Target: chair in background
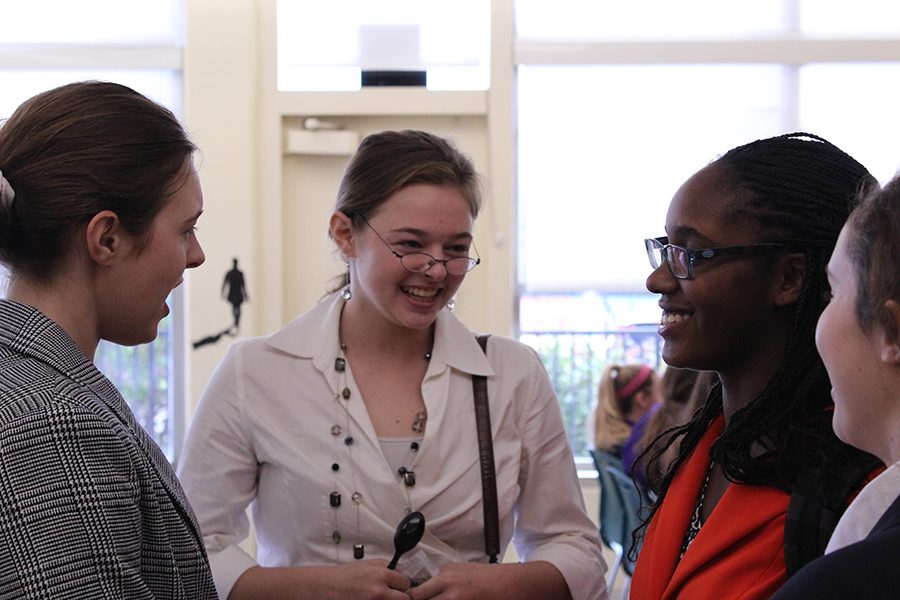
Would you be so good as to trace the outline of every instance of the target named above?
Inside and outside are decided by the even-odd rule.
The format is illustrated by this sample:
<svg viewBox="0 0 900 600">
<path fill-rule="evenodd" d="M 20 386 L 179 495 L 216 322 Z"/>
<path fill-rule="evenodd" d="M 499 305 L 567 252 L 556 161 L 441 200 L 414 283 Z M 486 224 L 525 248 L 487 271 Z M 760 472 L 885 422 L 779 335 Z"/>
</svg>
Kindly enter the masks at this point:
<svg viewBox="0 0 900 600">
<path fill-rule="evenodd" d="M 642 524 L 639 515 L 641 507 L 641 495 L 633 481 L 625 474 L 619 457 L 605 451 L 591 450 L 591 454 L 598 473 L 600 488 L 600 536 L 603 542 L 614 554 L 616 558 L 608 573 L 607 587 L 610 592 L 621 569 L 627 577 L 623 590 L 622 599 L 627 598 L 635 562 L 629 558 L 630 550 L 633 541 L 632 532 Z"/>
</svg>

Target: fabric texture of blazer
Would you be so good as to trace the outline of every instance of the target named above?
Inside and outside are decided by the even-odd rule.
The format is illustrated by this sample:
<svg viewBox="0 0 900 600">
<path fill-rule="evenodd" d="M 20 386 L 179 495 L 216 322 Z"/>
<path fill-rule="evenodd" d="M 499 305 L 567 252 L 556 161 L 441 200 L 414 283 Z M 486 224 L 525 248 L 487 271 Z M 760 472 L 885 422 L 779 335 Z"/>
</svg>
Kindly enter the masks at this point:
<svg viewBox="0 0 900 600">
<path fill-rule="evenodd" d="M 25 598 L 110 599 L 210 599 L 216 596 L 199 526 L 166 457 L 137 422 L 115 387 L 93 365 L 61 327 L 31 306 L 0 300 L 0 600 Z"/>
<path fill-rule="evenodd" d="M 900 497 L 898 497 L 878 521 L 867 537 L 861 541 L 847 546 L 813 561 L 797 572 L 774 596 L 773 600 L 817 599 L 822 600 L 894 600 L 900 596 Z"/>
<path fill-rule="evenodd" d="M 679 562 L 680 550 L 710 462 L 709 449 L 724 429 L 724 419 L 720 416 L 711 425 L 672 482 L 663 502 L 650 523 L 633 575 L 630 597 L 635 600 L 666 599 L 712 600 L 731 599 L 749 600 L 769 598 L 787 577 L 784 557 L 784 529 L 789 496 L 776 488 L 733 483 L 729 487 Z"/>
</svg>

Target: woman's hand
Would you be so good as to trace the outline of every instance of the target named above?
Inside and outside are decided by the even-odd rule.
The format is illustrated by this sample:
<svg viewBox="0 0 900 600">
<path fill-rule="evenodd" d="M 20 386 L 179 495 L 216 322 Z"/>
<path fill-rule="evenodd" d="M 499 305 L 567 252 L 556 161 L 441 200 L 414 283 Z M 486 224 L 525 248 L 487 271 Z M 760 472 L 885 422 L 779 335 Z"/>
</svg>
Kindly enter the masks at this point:
<svg viewBox="0 0 900 600">
<path fill-rule="evenodd" d="M 412 584 L 407 577 L 393 570 L 387 569 L 387 561 L 379 559 L 355 561 L 334 566 L 318 566 L 274 568 L 256 567 L 249 569 L 238 579 L 229 596 L 229 600 L 263 600 L 298 599 L 332 600 L 408 600 L 407 592 Z"/>
<path fill-rule="evenodd" d="M 411 588 L 407 592 L 410 600 L 426 600 L 435 598 L 442 600 L 484 600 L 488 598 L 493 600 L 504 599 L 526 600 L 530 598 L 544 600 L 569 600 L 570 596 L 567 585 L 560 572 L 548 562 L 537 561 L 529 563 L 504 564 L 450 563 L 442 567 L 437 575 L 417 587 Z"/>
<path fill-rule="evenodd" d="M 411 586 L 410 579 L 396 571 L 387 569 L 387 560 L 376 559 L 355 561 L 332 567 L 334 573 L 329 575 L 320 590 L 309 597 L 318 599 L 334 598 L 338 600 L 342 599 L 377 600 L 405 600 L 407 591 Z"/>
</svg>

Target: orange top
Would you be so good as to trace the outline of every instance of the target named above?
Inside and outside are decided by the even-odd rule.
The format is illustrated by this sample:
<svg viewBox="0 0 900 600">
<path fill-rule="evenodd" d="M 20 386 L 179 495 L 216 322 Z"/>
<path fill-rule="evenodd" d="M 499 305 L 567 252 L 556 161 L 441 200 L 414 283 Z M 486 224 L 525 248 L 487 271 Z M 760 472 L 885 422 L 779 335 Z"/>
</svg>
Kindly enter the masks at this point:
<svg viewBox="0 0 900 600">
<path fill-rule="evenodd" d="M 786 581 L 786 567 L 784 557 L 784 530 L 789 495 L 775 488 L 734 483 L 729 486 L 681 560 L 678 556 L 710 462 L 709 449 L 724 429 L 724 419 L 721 415 L 711 425 L 692 454 L 682 466 L 673 480 L 664 500 L 651 521 L 633 575 L 630 597 L 634 600 L 680 599 L 691 600 L 713 599 L 738 600 L 768 599 Z"/>
</svg>

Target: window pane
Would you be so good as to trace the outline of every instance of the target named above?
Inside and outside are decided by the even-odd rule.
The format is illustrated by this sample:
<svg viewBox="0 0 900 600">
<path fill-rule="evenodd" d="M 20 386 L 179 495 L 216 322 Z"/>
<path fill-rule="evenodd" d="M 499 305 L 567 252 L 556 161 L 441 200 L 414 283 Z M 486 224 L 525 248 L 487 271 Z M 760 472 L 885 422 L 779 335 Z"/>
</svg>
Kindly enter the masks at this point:
<svg viewBox="0 0 900 600">
<path fill-rule="evenodd" d="M 693 66 L 519 67 L 519 108 L 518 170 L 519 218 L 519 279 L 525 291 L 579 290 L 642 291 L 650 270 L 642 239 L 663 234 L 666 208 L 674 192 L 691 174 L 729 148 L 752 139 L 781 133 L 782 69 L 776 66 L 719 65 Z"/>
<path fill-rule="evenodd" d="M 87 70 L 48 70 L 39 71 L 7 70 L 0 70 L 0 79 L 3 83 L 0 87 L 0 118 L 7 118 L 25 100 L 36 94 L 70 82 L 95 79 L 120 83 L 128 86 L 162 104 L 177 114 L 181 113 L 181 80 L 180 73 L 165 69 L 133 71 L 103 69 Z"/>
<path fill-rule="evenodd" d="M 479 0 L 460 0 L 451 3 L 434 0 L 398 0 L 390 2 L 373 2 L 369 0 L 277 0 L 278 57 L 278 88 L 285 91 L 353 90 L 360 87 L 359 70 L 426 70 L 429 89 L 487 89 L 489 82 L 490 30 L 490 3 Z"/>
<path fill-rule="evenodd" d="M 855 0 L 851 3 L 844 0 L 800 0 L 801 30 L 807 34 L 829 36 L 871 36 L 888 35 L 900 33 L 900 4 L 894 0 Z"/>
<path fill-rule="evenodd" d="M 520 331 L 524 333 L 583 332 L 594 332 L 632 327 L 652 326 L 655 331 L 660 315 L 658 296 L 645 290 L 632 293 L 600 293 L 594 290 L 587 290 L 582 292 L 532 293 L 523 295 L 519 304 L 519 315 Z"/>
<path fill-rule="evenodd" d="M 900 64 L 896 63 L 878 64 L 824 64 L 805 67 L 800 70 L 799 116 L 801 128 L 819 134 L 833 142 L 859 160 L 883 183 L 892 178 L 900 166 L 898 143 L 900 139 L 900 122 L 895 115 L 900 104 Z"/>
<path fill-rule="evenodd" d="M 783 27 L 782 0 L 737 0 L 725 2 L 718 0 L 645 0 L 625 2 L 618 0 L 516 0 L 515 4 L 517 37 L 529 39 L 582 40 L 665 39 L 721 38 L 780 31 Z"/>
<path fill-rule="evenodd" d="M 521 325 L 520 340 L 534 348 L 540 356 L 562 408 L 564 422 L 570 443 L 576 456 L 586 456 L 593 441 L 590 414 L 596 403 L 600 379 L 607 365 L 614 363 L 620 364 L 645 363 L 659 369 L 662 365 L 660 356 L 661 340 L 656 331 L 660 312 L 656 296 L 649 294 L 602 294 L 586 293 L 525 294 L 520 301 Z"/>
<path fill-rule="evenodd" d="M 541 0 L 515 0 L 517 37 L 529 39 L 581 40 L 674 39 L 711 39 L 734 38 L 791 31 L 795 27 L 789 13 L 794 2 L 798 2 L 799 28 L 804 34 L 835 37 L 850 36 L 874 37 L 900 33 L 900 3 L 884 0 L 859 0 L 853 3 L 842 0 L 739 0 L 724 2 L 717 0 L 647 0 L 628 2 L 609 0 L 558 0 L 552 3 Z"/>
<path fill-rule="evenodd" d="M 0 0 L 0 9 L 3 44 L 37 44 L 112 43 L 181 45 L 183 22 L 183 0 L 26 0 Z"/>
<path fill-rule="evenodd" d="M 139 424 L 151 435 L 169 459 L 173 461 L 175 448 L 173 414 L 174 400 L 174 389 L 170 384 L 172 380 L 174 333 L 170 315 L 160 322 L 158 337 L 150 344 L 128 347 L 102 341 L 98 347 L 94 362 L 97 366 L 116 386 L 127 402 Z"/>
</svg>

